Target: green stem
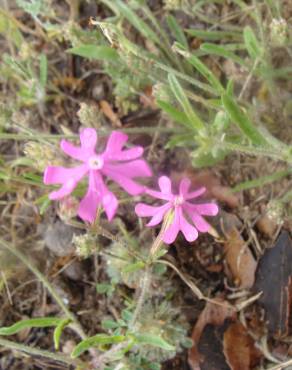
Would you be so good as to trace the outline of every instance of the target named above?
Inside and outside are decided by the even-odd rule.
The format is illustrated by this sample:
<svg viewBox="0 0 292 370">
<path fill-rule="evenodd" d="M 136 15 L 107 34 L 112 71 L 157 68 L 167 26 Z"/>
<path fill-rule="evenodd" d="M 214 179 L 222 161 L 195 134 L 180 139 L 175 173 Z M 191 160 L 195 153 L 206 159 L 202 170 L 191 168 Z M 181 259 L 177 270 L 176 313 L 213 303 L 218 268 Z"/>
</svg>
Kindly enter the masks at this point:
<svg viewBox="0 0 292 370">
<path fill-rule="evenodd" d="M 53 353 L 45 350 L 40 349 L 13 342 L 14 341 L 7 340 L 0 337 L 0 345 L 7 348 L 32 355 L 38 356 L 59 362 L 64 363 L 62 364 L 70 365 L 79 366 L 84 368 L 85 364 L 81 361 L 77 359 L 72 359 L 64 355 L 60 354 Z"/>
<path fill-rule="evenodd" d="M 275 172 L 272 174 L 260 177 L 256 179 L 244 182 L 243 182 L 232 188 L 232 192 L 238 192 L 243 190 L 247 190 L 253 188 L 265 185 L 281 179 L 282 178 L 287 176 L 292 173 L 292 169 L 286 169 L 288 170 L 283 170 Z"/>
<path fill-rule="evenodd" d="M 292 164 L 292 157 L 287 155 L 280 150 L 276 151 L 270 150 L 268 148 L 247 146 L 245 145 L 234 143 L 223 141 L 225 142 L 218 143 L 217 141 L 217 145 L 219 144 L 222 148 L 227 150 L 234 151 L 257 156 L 264 156 L 277 160 L 284 161 L 290 164 Z"/>
<path fill-rule="evenodd" d="M 41 134 L 37 132 L 34 132 L 30 134 L 20 134 L 0 133 L 0 140 L 36 140 L 36 141 L 41 139 L 46 140 L 58 140 L 63 138 L 70 139 L 76 139 L 79 135 L 58 134 L 54 135 L 48 134 Z M 158 131 L 164 133 L 171 133 L 175 132 L 180 131 L 177 127 L 159 127 L 155 126 L 151 127 L 144 127 L 126 128 L 122 128 L 118 130 L 130 134 L 138 134 L 143 133 L 154 134 Z M 104 128 L 98 131 L 100 136 L 106 136 L 113 130 L 105 129 Z"/>
</svg>

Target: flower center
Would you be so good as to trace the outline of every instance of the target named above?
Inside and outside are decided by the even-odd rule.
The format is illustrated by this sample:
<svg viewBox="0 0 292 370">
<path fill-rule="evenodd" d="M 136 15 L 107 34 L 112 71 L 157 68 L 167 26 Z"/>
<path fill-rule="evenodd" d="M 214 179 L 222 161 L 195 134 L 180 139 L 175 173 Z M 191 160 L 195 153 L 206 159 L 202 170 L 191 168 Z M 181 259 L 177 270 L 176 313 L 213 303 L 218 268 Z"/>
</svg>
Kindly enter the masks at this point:
<svg viewBox="0 0 292 370">
<path fill-rule="evenodd" d="M 103 167 L 104 163 L 104 161 L 102 157 L 100 156 L 93 156 L 89 158 L 88 164 L 90 168 L 91 169 L 95 170 L 99 170 Z"/>
<path fill-rule="evenodd" d="M 184 199 L 183 196 L 175 196 L 173 202 L 174 206 L 178 206 L 183 204 L 184 203 Z"/>
</svg>

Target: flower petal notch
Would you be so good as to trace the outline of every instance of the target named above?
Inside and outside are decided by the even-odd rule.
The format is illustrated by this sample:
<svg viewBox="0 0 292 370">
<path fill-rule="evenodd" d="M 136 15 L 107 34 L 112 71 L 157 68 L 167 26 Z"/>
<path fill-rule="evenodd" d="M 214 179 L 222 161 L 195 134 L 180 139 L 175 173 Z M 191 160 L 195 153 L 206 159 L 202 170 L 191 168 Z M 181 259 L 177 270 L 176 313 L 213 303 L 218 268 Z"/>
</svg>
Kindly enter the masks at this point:
<svg viewBox="0 0 292 370">
<path fill-rule="evenodd" d="M 61 141 L 60 146 L 63 152 L 75 160 L 83 162 L 77 166 L 72 168 L 53 166 L 48 166 L 44 173 L 43 182 L 48 185 L 57 184 L 62 186 L 59 189 L 50 193 L 48 197 L 52 200 L 61 199 L 69 195 L 83 178 L 88 177 L 88 188 L 86 193 L 79 204 L 78 214 L 80 218 L 91 223 L 95 220 L 98 207 L 103 206 L 109 222 L 114 216 L 118 207 L 118 201 L 116 197 L 107 187 L 104 181 L 105 177 L 115 182 L 127 192 L 132 195 L 136 195 L 142 193 L 146 187 L 136 182 L 136 177 L 148 177 L 152 175 L 151 169 L 146 162 L 141 158 L 143 154 L 143 148 L 139 146 L 123 149 L 128 140 L 128 136 L 123 133 L 114 130 L 109 137 L 104 151 L 100 153 L 96 153 L 96 145 L 98 141 L 96 130 L 92 128 L 86 128 L 80 131 L 80 146 L 76 146 L 65 140 Z"/>
<path fill-rule="evenodd" d="M 209 232 L 211 225 L 201 216 L 216 216 L 219 210 L 217 204 L 211 202 L 205 203 L 200 202 L 194 203 L 189 201 L 199 197 L 207 190 L 203 187 L 190 192 L 191 182 L 188 178 L 183 178 L 179 185 L 179 193 L 175 195 L 172 191 L 172 187 L 171 180 L 165 176 L 161 176 L 158 181 L 160 191 L 149 189 L 144 190 L 147 194 L 157 199 L 166 201 L 163 205 L 157 206 L 152 206 L 142 203 L 138 203 L 135 208 L 136 214 L 140 217 L 152 217 L 147 226 L 155 226 L 165 220 L 165 228 L 162 233 L 162 240 L 167 244 L 173 243 L 180 231 L 181 231 L 187 241 L 191 242 L 195 241 L 198 237 L 199 232 Z"/>
</svg>

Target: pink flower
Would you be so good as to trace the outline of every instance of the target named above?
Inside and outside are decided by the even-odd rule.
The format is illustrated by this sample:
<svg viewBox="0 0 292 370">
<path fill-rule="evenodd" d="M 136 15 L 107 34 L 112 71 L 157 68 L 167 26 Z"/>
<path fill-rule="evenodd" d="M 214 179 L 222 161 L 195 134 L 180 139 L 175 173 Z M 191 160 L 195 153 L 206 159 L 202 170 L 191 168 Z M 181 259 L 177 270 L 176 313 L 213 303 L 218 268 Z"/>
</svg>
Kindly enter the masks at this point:
<svg viewBox="0 0 292 370">
<path fill-rule="evenodd" d="M 144 160 L 138 158 L 142 156 L 143 152 L 143 148 L 139 146 L 122 150 L 129 137 L 121 132 L 113 131 L 108 139 L 105 150 L 101 153 L 96 153 L 97 134 L 95 129 L 91 128 L 86 128 L 81 131 L 80 136 L 81 147 L 76 147 L 66 140 L 62 140 L 60 145 L 62 150 L 71 157 L 82 162 L 79 166 L 71 168 L 48 166 L 45 171 L 43 180 L 45 184 L 62 184 L 59 190 L 51 192 L 49 196 L 51 200 L 61 199 L 70 194 L 74 189 L 83 177 L 88 176 L 88 188 L 87 192 L 79 204 L 78 215 L 84 220 L 91 222 L 95 220 L 98 205 L 102 205 L 109 220 L 113 218 L 118 206 L 118 201 L 115 195 L 108 189 L 103 180 L 103 176 L 107 177 L 118 184 L 127 192 L 132 195 L 137 195 L 144 191 L 145 187 L 134 181 L 132 178 L 148 176 L 152 175 L 150 168 Z"/>
<path fill-rule="evenodd" d="M 188 201 L 195 198 L 196 198 L 203 194 L 206 190 L 203 186 L 195 191 L 189 192 L 191 181 L 187 178 L 182 179 L 179 186 L 179 194 L 173 194 L 171 182 L 169 178 L 165 176 L 159 178 L 158 184 L 159 182 L 160 191 L 146 189 L 146 193 L 155 198 L 161 199 L 167 202 L 161 206 L 156 207 L 141 203 L 137 204 L 135 210 L 136 214 L 140 217 L 152 217 L 147 226 L 155 226 L 161 222 L 165 217 L 173 215 L 173 219 L 170 224 L 166 225 L 166 229 L 163 233 L 162 238 L 165 243 L 172 244 L 181 230 L 187 241 L 191 242 L 197 239 L 198 235 L 198 231 L 203 232 L 207 232 L 210 228 L 210 226 L 201 215 L 214 216 L 218 213 L 218 206 L 214 203 L 199 203 L 195 204 Z"/>
</svg>

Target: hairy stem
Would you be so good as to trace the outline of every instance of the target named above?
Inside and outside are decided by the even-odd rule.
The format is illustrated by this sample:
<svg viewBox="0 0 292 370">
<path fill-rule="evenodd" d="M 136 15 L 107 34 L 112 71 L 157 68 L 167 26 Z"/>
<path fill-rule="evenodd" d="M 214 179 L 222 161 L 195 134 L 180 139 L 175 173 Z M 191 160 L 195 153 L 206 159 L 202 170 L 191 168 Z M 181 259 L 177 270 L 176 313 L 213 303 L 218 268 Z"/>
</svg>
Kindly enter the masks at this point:
<svg viewBox="0 0 292 370">
<path fill-rule="evenodd" d="M 38 356 L 59 362 L 60 362 L 67 365 L 72 365 L 77 366 L 77 365 L 84 368 L 84 366 L 83 362 L 77 359 L 72 359 L 64 355 L 60 354 L 53 353 L 48 351 L 37 348 L 35 348 L 4 339 L 0 337 L 0 346 L 1 346 L 14 350 L 32 355 Z"/>
</svg>

